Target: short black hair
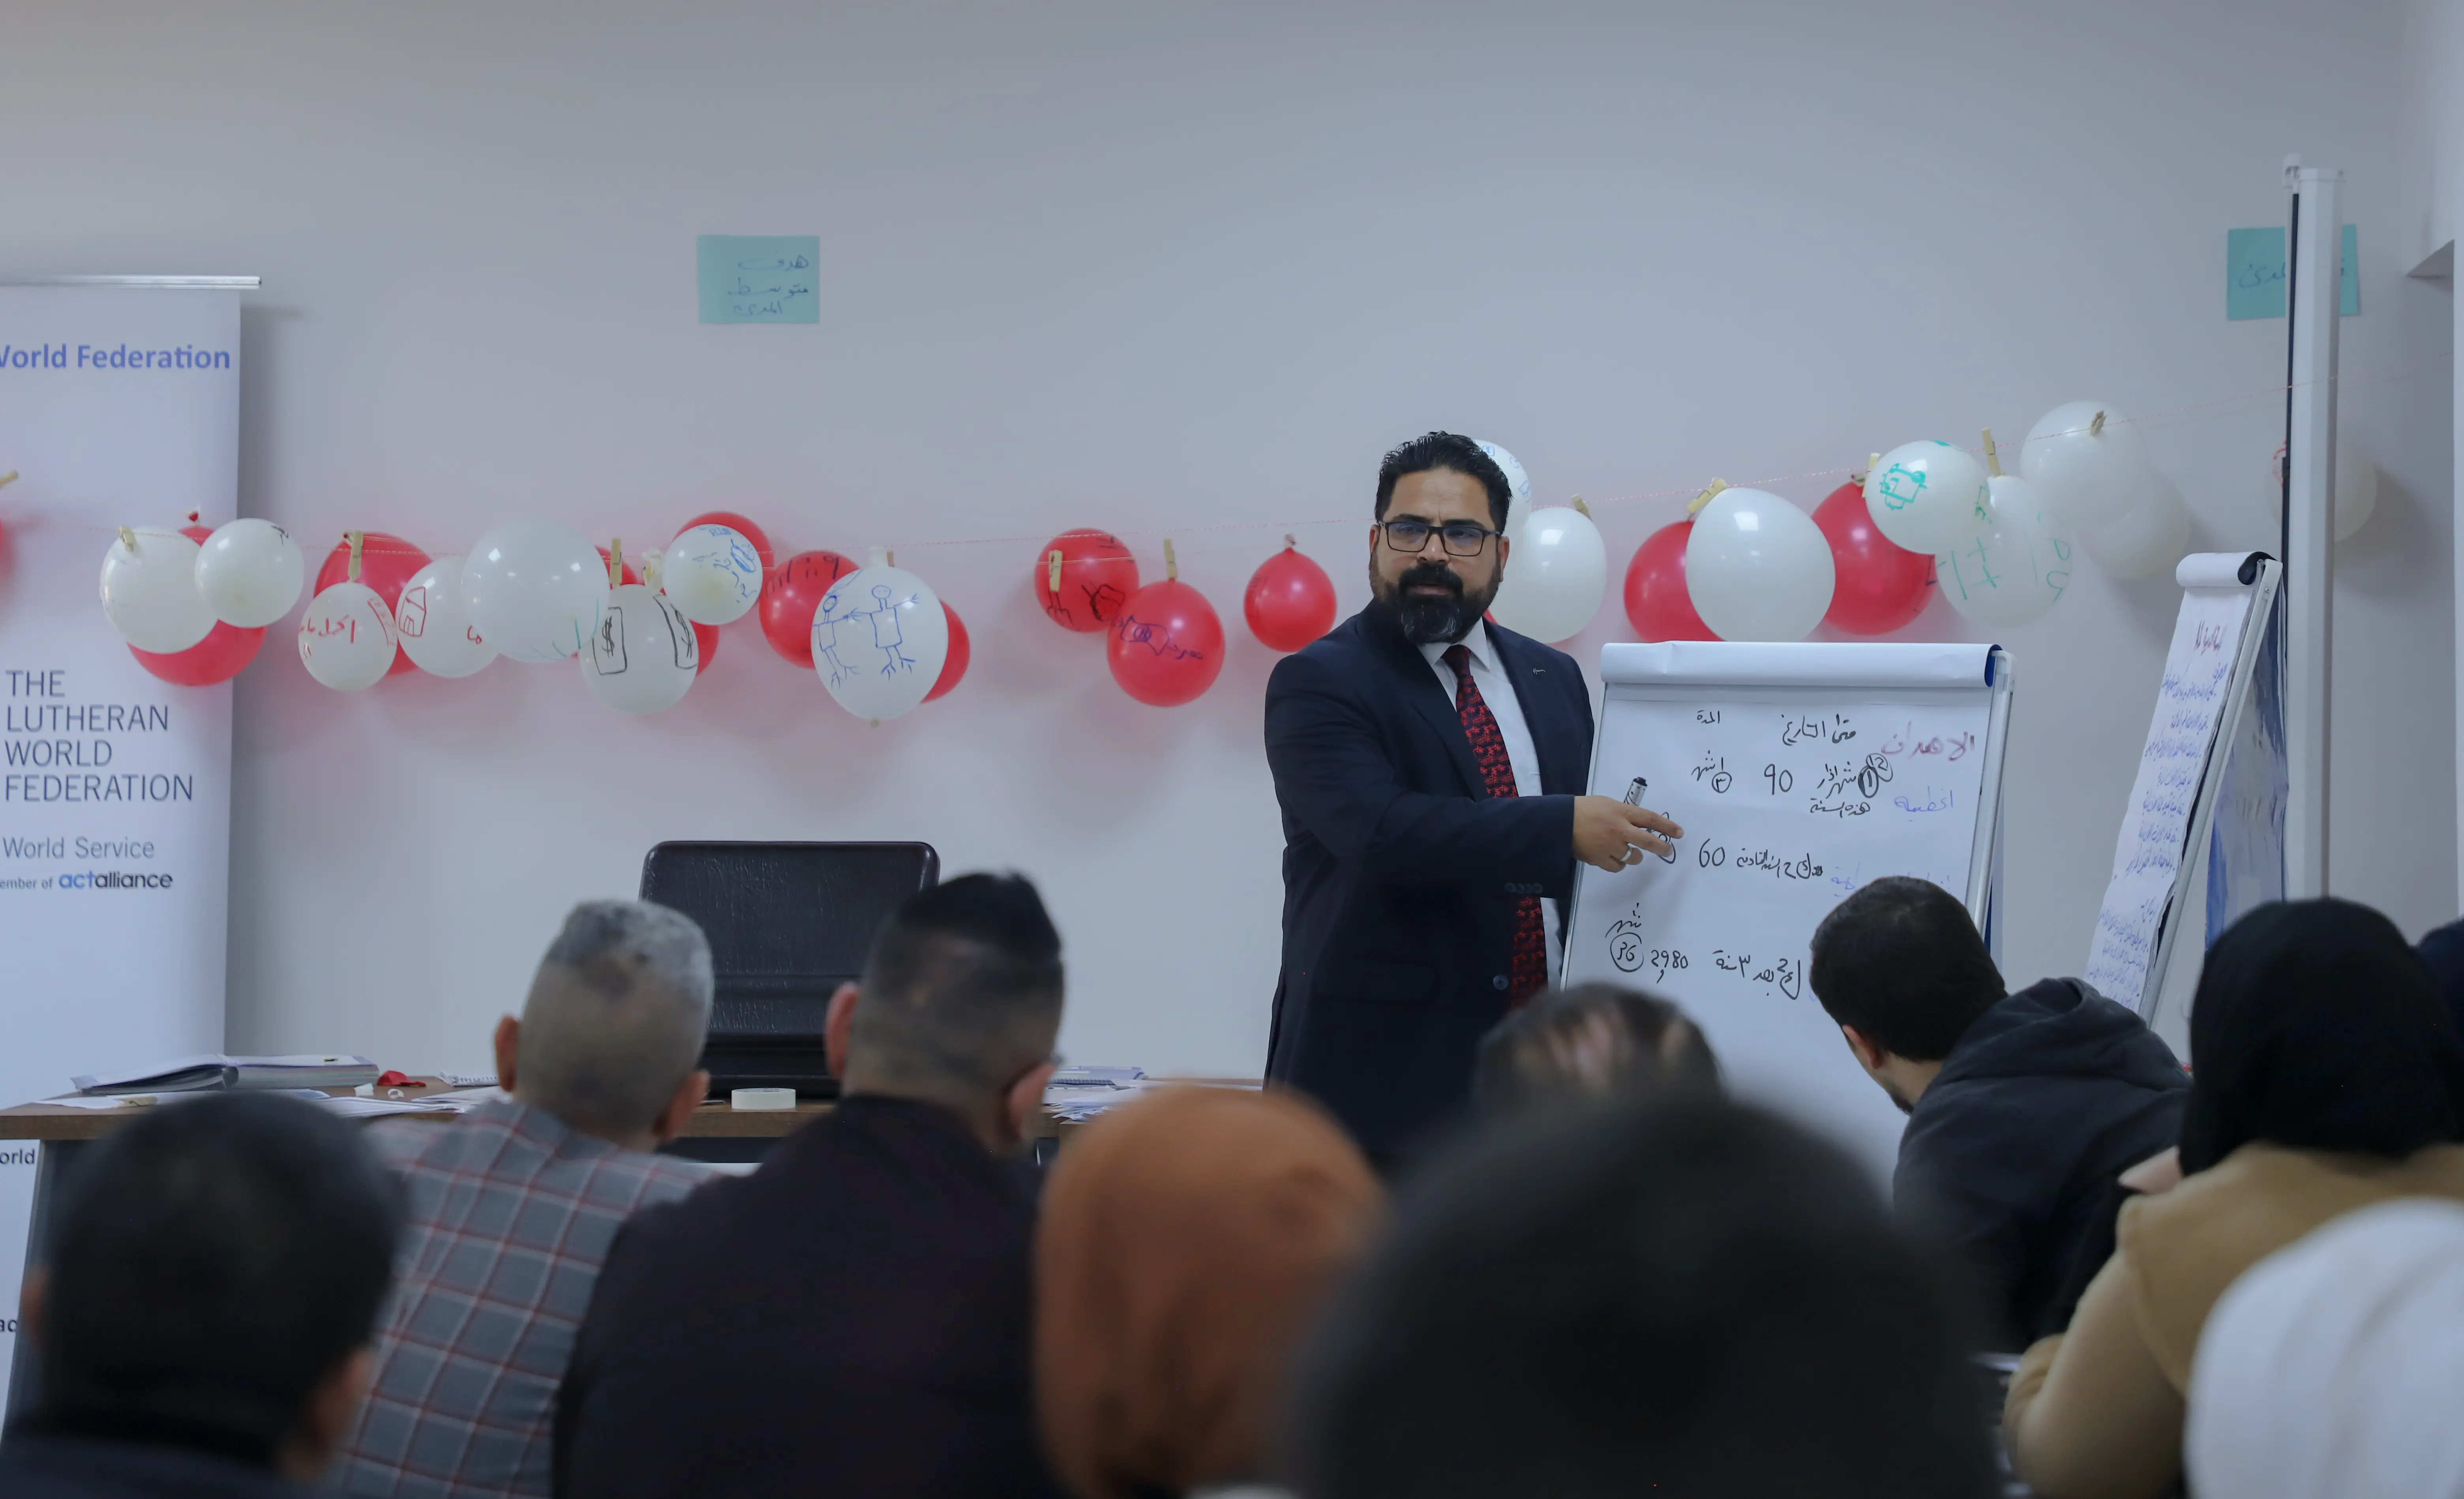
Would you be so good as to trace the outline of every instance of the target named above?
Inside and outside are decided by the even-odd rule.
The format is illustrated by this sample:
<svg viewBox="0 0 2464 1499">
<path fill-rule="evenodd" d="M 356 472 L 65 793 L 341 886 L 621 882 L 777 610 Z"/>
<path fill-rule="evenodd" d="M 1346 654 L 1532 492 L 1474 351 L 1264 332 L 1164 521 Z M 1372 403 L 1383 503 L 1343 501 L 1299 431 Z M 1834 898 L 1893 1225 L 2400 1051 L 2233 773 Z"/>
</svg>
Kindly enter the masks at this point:
<svg viewBox="0 0 2464 1499">
<path fill-rule="evenodd" d="M 1722 1085 L 1717 1061 L 1700 1030 L 1675 1003 L 1657 995 L 1600 981 L 1549 993 L 1510 1014 L 1483 1038 L 1476 1057 L 1472 1086 L 1475 1102 L 1491 1113 L 1564 1101 L 1595 1100 L 1670 1088 L 1718 1091 Z"/>
<path fill-rule="evenodd" d="M 1537 1113 L 1492 1131 L 1407 1185 L 1386 1240 L 1341 1290 L 1302 1356 L 1290 1406 L 1292 1467 L 1304 1492 L 1356 1499 L 1469 1499 L 1508 1494 L 1584 1499 L 1647 1493 L 1983 1499 L 1995 1491 L 1984 1395 L 1968 1363 L 1968 1323 L 1941 1269 L 1893 1224 L 1869 1179 L 1842 1153 L 1772 1115 L 1700 1094 L 1645 1099 L 1608 1109 Z"/>
<path fill-rule="evenodd" d="M 2001 975 L 1966 907 L 1947 891 L 1924 879 L 1891 875 L 1870 882 L 1840 902 L 1818 925 L 1813 937 L 1809 981 L 1822 1006 L 1837 1024 L 1853 1026 L 1878 1046 L 1911 1062 L 1945 1059 L 1970 1025 L 2007 993 Z"/>
<path fill-rule="evenodd" d="M 1061 939 L 1033 884 L 1019 874 L 972 873 L 922 891 L 908 898 L 876 935 L 867 960 L 850 1045 L 868 1069 L 971 1097 L 991 1096 L 1048 1055 L 1062 1012 L 1064 984 Z"/>
<path fill-rule="evenodd" d="M 1388 451 L 1380 464 L 1373 518 L 1383 520 L 1398 479 L 1411 474 L 1440 470 L 1455 471 L 1480 481 L 1488 496 L 1493 528 L 1502 531 L 1507 527 L 1511 497 L 1510 485 L 1502 469 L 1474 439 L 1444 431 L 1431 431 Z"/>
<path fill-rule="evenodd" d="M 368 1339 L 391 1277 L 404 1212 L 399 1186 L 365 1149 L 356 1127 L 298 1098 L 242 1093 L 160 1106 L 103 1139 L 67 1175 L 47 1255 L 49 1273 L 41 1309 L 39 1423 L 51 1431 L 200 1447 L 269 1466 L 297 1425 L 310 1394 Z"/>
</svg>

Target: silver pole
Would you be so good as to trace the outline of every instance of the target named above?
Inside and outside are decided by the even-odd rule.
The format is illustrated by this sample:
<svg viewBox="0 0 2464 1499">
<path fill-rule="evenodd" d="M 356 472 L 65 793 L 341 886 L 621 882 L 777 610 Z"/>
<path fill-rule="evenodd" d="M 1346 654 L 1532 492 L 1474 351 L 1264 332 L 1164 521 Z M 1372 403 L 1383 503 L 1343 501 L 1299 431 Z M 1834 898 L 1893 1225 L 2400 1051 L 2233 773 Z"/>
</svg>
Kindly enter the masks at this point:
<svg viewBox="0 0 2464 1499">
<path fill-rule="evenodd" d="M 2328 888 L 2334 472 L 2341 293 L 2341 170 L 2304 167 L 2288 158 L 2284 178 L 2293 202 L 2288 245 L 2290 347 L 2283 546 L 2286 594 L 2286 724 L 2288 785 L 2285 834 L 2286 895 L 2291 898 L 2323 895 Z"/>
</svg>

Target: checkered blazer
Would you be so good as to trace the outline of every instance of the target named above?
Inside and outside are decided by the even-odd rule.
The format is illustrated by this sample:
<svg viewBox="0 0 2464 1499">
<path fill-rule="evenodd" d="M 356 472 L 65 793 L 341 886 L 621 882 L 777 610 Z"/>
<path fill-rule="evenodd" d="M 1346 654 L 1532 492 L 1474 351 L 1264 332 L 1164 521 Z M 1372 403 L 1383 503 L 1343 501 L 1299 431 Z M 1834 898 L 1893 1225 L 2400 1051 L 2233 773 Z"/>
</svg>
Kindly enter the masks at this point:
<svg viewBox="0 0 2464 1499">
<path fill-rule="evenodd" d="M 571 1129 L 543 1109 L 506 1100 L 487 1102 L 451 1124 L 392 1119 L 369 1127 L 368 1140 L 406 1181 L 409 1221 L 396 1287 L 380 1325 L 372 1389 L 333 1475 L 341 1492 L 356 1495 L 447 1496 L 549 1495 L 551 1485 L 550 1427 L 554 1400 L 608 1248 L 622 1223 L 640 1207 L 684 1196 L 711 1174 L 697 1163 L 632 1151 Z"/>
</svg>

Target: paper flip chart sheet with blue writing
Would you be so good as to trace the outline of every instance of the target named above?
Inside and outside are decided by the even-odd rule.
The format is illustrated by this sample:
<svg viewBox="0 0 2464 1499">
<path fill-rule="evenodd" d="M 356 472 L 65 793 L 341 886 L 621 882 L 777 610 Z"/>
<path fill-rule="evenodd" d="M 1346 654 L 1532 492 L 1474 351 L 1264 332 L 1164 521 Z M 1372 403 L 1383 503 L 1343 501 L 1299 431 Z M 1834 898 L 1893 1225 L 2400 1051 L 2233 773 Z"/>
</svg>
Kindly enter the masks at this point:
<svg viewBox="0 0 2464 1499">
<path fill-rule="evenodd" d="M 2167 909 L 2178 898 L 2198 797 L 2245 639 L 2253 594 L 2228 569 L 2211 579 L 2189 573 L 2147 737 L 2125 808 L 2106 893 L 2096 925 L 2085 980 L 2105 995 L 2145 1014 L 2149 967 Z M 2228 566 L 2240 561 L 2239 554 L 2200 554 L 2201 562 L 2213 556 Z"/>
<path fill-rule="evenodd" d="M 1705 1032 L 1734 1090 L 1824 1127 L 1886 1178 L 1895 1156 L 1903 1116 L 1859 1068 L 1806 982 L 1812 933 L 1843 896 L 1880 875 L 1916 874 L 1968 899 L 1987 797 L 1992 694 L 1985 682 L 1987 646 L 1609 646 L 1592 789 L 1661 811 L 1684 827 L 1672 863 L 1651 857 L 1618 874 L 1582 868 L 1565 958 L 1568 982 L 1595 979 L 1645 986 L 1678 1002 Z"/>
<path fill-rule="evenodd" d="M 697 242 L 699 320 L 704 323 L 818 323 L 819 236 L 701 235 Z"/>
</svg>

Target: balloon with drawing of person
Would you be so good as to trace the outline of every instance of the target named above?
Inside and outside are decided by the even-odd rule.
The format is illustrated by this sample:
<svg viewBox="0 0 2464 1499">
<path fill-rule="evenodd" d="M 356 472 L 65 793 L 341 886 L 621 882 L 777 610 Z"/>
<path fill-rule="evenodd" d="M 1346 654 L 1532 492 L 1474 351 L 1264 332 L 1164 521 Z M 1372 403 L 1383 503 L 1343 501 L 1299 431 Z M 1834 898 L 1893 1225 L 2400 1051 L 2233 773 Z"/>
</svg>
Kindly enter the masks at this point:
<svg viewBox="0 0 2464 1499">
<path fill-rule="evenodd" d="M 949 618 L 935 591 L 913 573 L 891 565 L 884 550 L 873 548 L 868 564 L 838 580 L 824 597 L 811 623 L 810 647 L 814 669 L 836 702 L 855 716 L 875 722 L 901 716 L 918 705 L 935 687 L 946 663 L 950 646 Z"/>
</svg>

